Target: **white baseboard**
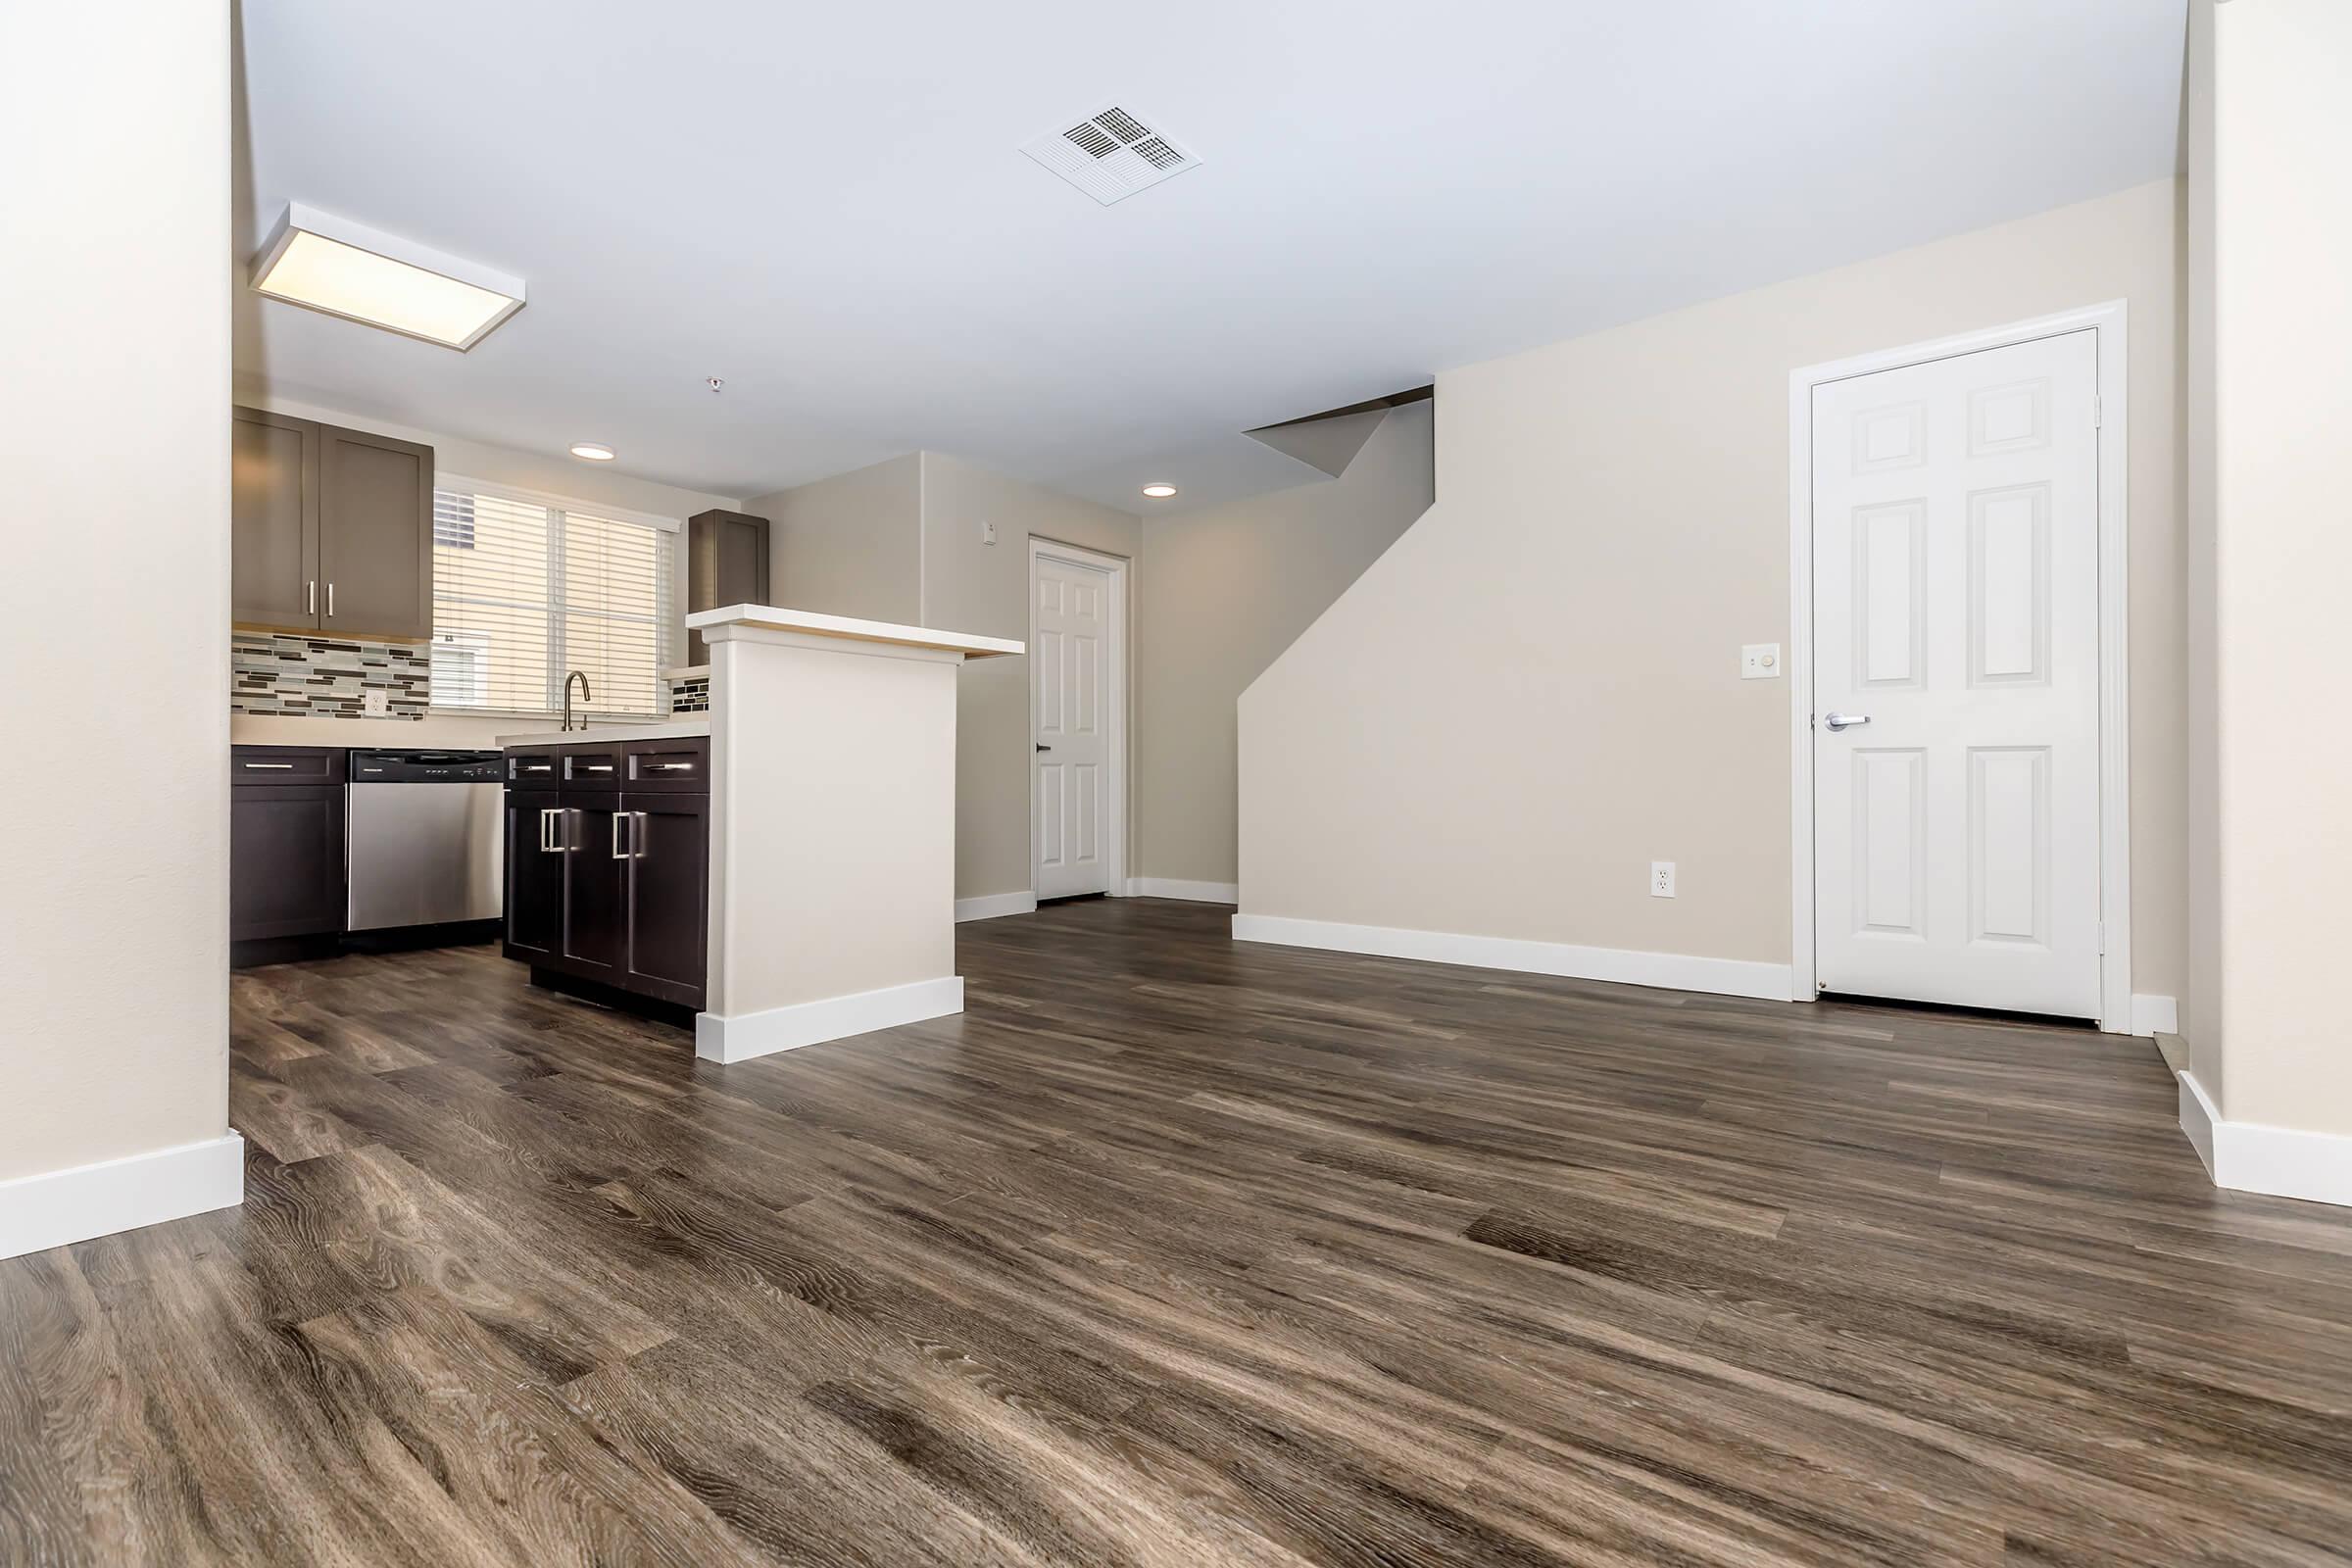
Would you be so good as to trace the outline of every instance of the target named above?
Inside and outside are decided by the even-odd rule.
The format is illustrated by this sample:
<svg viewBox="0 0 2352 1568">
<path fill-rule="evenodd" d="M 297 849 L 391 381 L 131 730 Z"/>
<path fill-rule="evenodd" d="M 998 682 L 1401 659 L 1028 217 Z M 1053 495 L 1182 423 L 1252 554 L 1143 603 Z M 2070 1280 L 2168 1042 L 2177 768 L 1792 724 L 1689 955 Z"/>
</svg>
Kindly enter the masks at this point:
<svg viewBox="0 0 2352 1568">
<path fill-rule="evenodd" d="M 243 1139 L 233 1131 L 220 1138 L 0 1182 L 0 1258 L 16 1256 L 238 1204 L 242 1201 Z"/>
<path fill-rule="evenodd" d="M 1239 913 L 1233 919 L 1234 939 L 1681 990 L 1789 1002 L 1793 980 L 1791 965 L 1642 952 Z"/>
<path fill-rule="evenodd" d="M 2131 1000 L 2132 1006 L 2130 1031 L 2133 1036 L 2176 1035 L 2180 1033 L 2177 999 L 2169 996 L 2133 994 Z"/>
<path fill-rule="evenodd" d="M 1152 877 L 1138 877 L 1130 880 L 1129 887 L 1134 896 L 1221 904 L 1234 904 L 1238 902 L 1238 884 Z"/>
<path fill-rule="evenodd" d="M 696 1015 L 696 1055 L 724 1064 L 963 1011 L 962 978 L 951 976 L 728 1017 L 706 1012 Z"/>
<path fill-rule="evenodd" d="M 957 923 L 1033 912 L 1038 905 L 1033 891 L 1021 891 L 956 900 L 954 918 Z"/>
<path fill-rule="evenodd" d="M 2258 1123 L 2223 1120 L 2208 1093 L 2190 1071 L 2179 1074 L 2180 1123 L 2217 1186 L 2225 1189 L 2352 1206 L 2352 1136 L 2324 1134 Z"/>
</svg>

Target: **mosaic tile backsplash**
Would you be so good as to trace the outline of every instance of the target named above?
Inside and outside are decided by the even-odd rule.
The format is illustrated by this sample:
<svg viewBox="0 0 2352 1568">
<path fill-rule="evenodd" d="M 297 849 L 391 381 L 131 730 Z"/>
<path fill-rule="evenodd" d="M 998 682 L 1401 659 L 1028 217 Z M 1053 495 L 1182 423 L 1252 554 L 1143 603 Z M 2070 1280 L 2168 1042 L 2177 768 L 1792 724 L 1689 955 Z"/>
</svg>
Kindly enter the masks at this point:
<svg viewBox="0 0 2352 1568">
<path fill-rule="evenodd" d="M 430 658 L 422 647 L 301 635 L 232 632 L 230 710 L 234 713 L 367 718 L 364 693 L 374 688 L 387 692 L 390 718 L 419 720 L 426 716 L 430 694 Z"/>
<path fill-rule="evenodd" d="M 672 714 L 709 712 L 710 709 L 710 676 L 706 675 L 672 678 L 667 681 L 669 692 L 669 710 Z"/>
</svg>

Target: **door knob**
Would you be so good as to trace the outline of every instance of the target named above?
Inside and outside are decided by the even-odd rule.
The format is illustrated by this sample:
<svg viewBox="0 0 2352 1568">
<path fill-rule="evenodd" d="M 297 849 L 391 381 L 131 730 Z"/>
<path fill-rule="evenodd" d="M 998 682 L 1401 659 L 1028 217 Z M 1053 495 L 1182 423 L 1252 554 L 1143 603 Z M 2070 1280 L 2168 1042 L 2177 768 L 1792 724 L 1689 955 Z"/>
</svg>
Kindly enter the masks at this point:
<svg viewBox="0 0 2352 1568">
<path fill-rule="evenodd" d="M 1849 715 L 1834 712 L 1825 715 L 1823 722 L 1826 728 L 1834 732 L 1841 731 L 1849 727 L 1871 723 L 1871 715 Z"/>
</svg>

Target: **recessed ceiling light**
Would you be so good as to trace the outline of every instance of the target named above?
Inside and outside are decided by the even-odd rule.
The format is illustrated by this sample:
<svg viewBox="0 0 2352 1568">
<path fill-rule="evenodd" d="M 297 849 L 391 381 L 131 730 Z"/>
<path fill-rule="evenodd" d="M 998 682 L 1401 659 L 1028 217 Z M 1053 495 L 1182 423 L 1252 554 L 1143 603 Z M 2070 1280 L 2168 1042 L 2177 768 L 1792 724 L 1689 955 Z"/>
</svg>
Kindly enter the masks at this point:
<svg viewBox="0 0 2352 1568">
<path fill-rule="evenodd" d="M 1156 499 L 1172 498 L 1178 494 L 1178 489 L 1175 485 L 1164 482 L 1146 483 L 1142 488 L 1142 494 L 1147 497 Z"/>
<path fill-rule="evenodd" d="M 465 352 L 524 304 L 523 280 L 299 204 L 290 204 L 268 242 L 253 261 L 251 286 L 267 296 Z"/>
<path fill-rule="evenodd" d="M 569 449 L 571 455 L 580 459 L 599 462 L 612 461 L 616 455 L 613 449 L 599 443 L 574 443 Z"/>
</svg>

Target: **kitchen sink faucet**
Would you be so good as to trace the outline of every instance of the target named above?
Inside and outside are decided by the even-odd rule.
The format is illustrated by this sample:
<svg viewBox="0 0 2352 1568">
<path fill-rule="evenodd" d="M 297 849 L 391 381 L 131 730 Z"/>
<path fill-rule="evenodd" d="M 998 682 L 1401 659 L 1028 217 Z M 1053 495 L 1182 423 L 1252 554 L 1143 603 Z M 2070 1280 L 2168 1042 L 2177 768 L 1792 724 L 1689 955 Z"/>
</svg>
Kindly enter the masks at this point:
<svg viewBox="0 0 2352 1568">
<path fill-rule="evenodd" d="M 575 669 L 567 674 L 564 691 L 562 730 L 568 733 L 573 727 L 572 710 L 572 684 L 577 681 L 583 702 L 594 700 L 587 676 L 583 671 Z M 582 729 L 586 728 L 586 718 L 583 713 L 580 723 Z"/>
</svg>

